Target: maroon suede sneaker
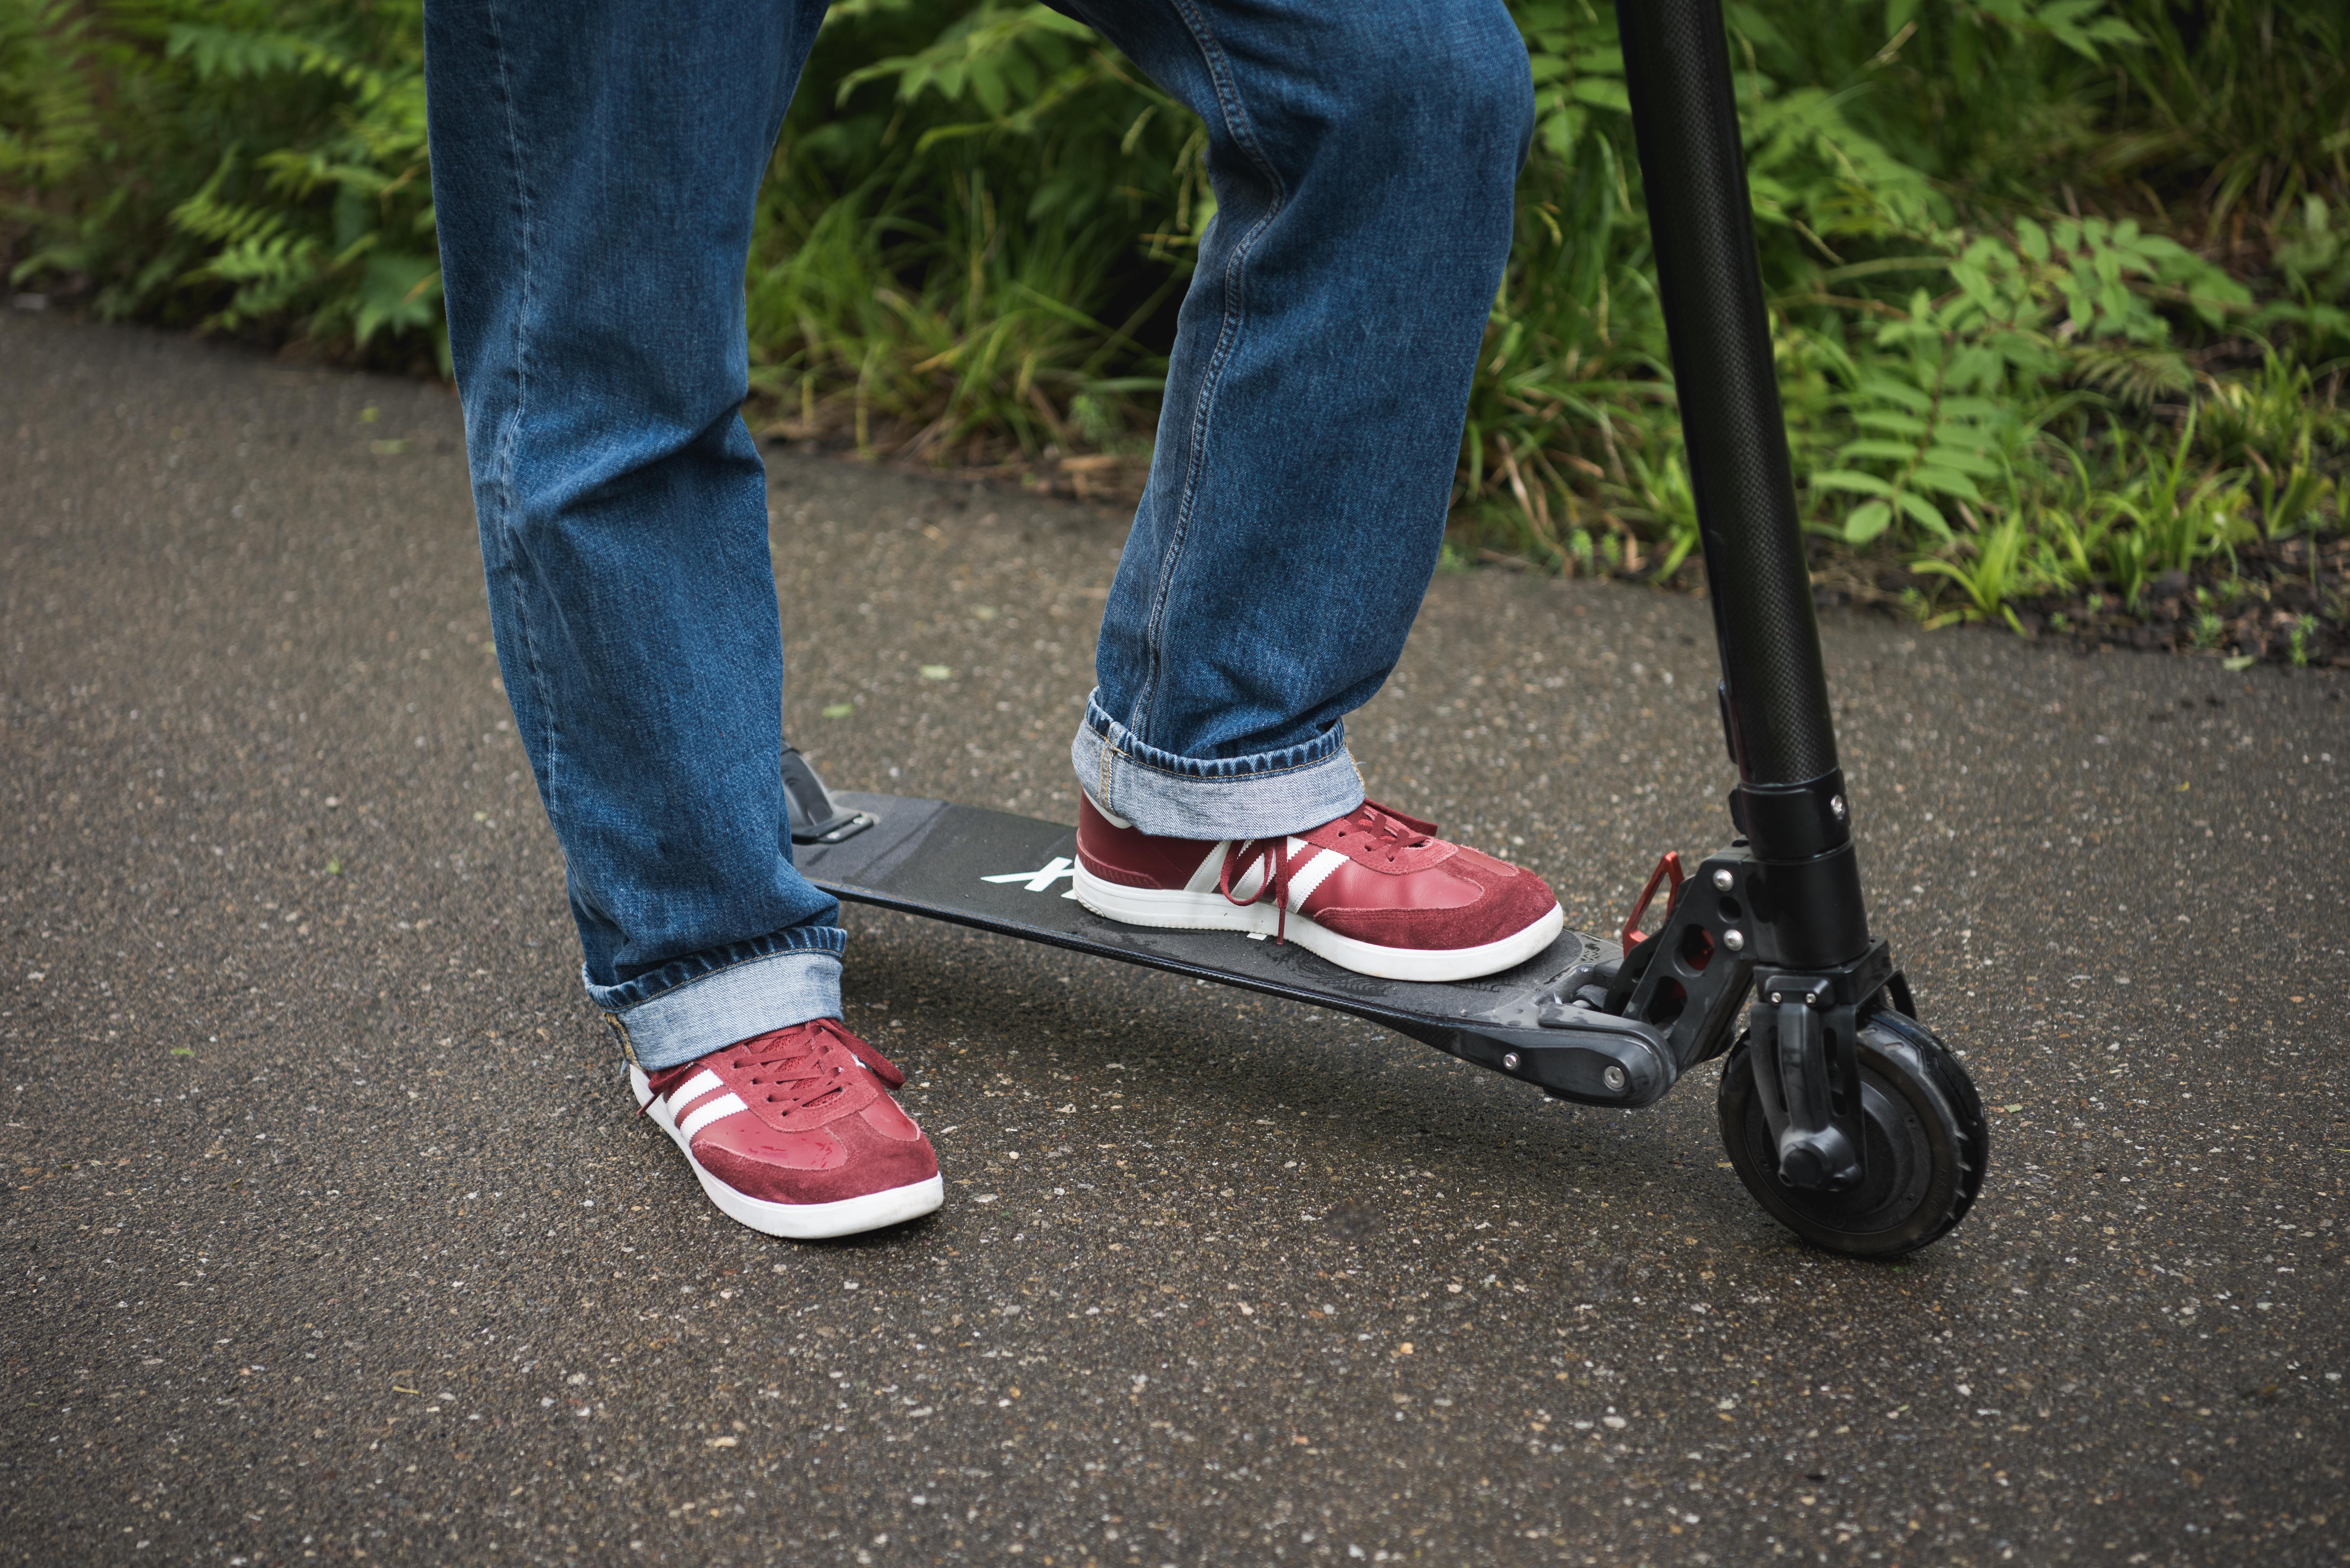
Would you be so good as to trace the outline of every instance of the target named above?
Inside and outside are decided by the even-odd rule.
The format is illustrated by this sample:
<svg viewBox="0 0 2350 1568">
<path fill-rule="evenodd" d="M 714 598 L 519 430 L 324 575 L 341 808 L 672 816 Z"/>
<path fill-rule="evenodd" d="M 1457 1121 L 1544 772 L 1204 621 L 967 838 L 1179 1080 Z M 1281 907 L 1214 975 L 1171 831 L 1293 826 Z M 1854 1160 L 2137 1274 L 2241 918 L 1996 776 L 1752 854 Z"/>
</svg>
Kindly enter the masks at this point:
<svg viewBox="0 0 2350 1568">
<path fill-rule="evenodd" d="M 883 1088 L 902 1086 L 905 1075 L 835 1019 L 821 1019 L 754 1036 L 683 1064 L 646 1073 L 631 1064 L 629 1075 L 635 1100 L 681 1147 L 708 1197 L 728 1216 L 763 1233 L 793 1239 L 820 1239 L 870 1231 L 931 1212 L 942 1204 L 942 1183 L 932 1146 Z"/>
<path fill-rule="evenodd" d="M 1107 919 L 1142 926 L 1235 930 L 1291 940 L 1349 970 L 1395 980 L 1429 982 L 1462 980 L 1508 969 L 1546 948 L 1563 928 L 1563 912 L 1547 885 L 1529 872 L 1436 836 L 1436 826 L 1369 803 L 1305 835 L 1274 839 L 1206 842 L 1146 834 L 1109 817 L 1081 795 L 1075 891 L 1085 907 Z"/>
</svg>

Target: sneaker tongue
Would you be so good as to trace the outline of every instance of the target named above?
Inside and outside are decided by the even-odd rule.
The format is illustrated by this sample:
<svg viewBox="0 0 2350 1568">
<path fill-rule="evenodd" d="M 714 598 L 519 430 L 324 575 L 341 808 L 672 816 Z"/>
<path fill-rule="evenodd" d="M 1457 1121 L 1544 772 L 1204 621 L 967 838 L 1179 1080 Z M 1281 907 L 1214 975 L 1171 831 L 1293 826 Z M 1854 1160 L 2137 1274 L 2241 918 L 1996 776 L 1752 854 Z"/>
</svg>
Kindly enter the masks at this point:
<svg viewBox="0 0 2350 1568">
<path fill-rule="evenodd" d="M 785 1071 L 795 1067 L 809 1069 L 811 1076 L 828 1067 L 852 1064 L 868 1071 L 892 1091 L 905 1085 L 906 1075 L 874 1048 L 834 1020 L 819 1019 L 749 1040 L 730 1049 L 766 1070 Z"/>
<path fill-rule="evenodd" d="M 1367 799 L 1353 815 L 1366 825 L 1391 837 L 1406 839 L 1409 846 L 1435 839 L 1438 830 L 1436 823 L 1412 817 Z"/>
<path fill-rule="evenodd" d="M 817 1020 L 743 1042 L 722 1054 L 741 1065 L 733 1075 L 743 1082 L 739 1090 L 753 1111 L 785 1130 L 818 1125 L 863 1108 L 880 1093 L 876 1077 L 894 1087 L 904 1082 L 902 1074 L 833 1020 Z"/>
</svg>

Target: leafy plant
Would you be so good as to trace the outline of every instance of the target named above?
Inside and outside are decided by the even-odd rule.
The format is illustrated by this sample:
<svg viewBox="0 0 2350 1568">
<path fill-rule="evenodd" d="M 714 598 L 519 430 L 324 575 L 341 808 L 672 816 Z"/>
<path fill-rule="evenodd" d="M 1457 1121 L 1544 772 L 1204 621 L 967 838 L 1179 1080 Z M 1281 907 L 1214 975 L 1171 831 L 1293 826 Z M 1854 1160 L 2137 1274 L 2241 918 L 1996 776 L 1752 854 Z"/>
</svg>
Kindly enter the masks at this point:
<svg viewBox="0 0 2350 1568">
<path fill-rule="evenodd" d="M 53 282 L 85 296 L 100 317 L 157 316 L 220 329 L 296 330 L 321 342 L 365 351 L 380 338 L 430 344 L 445 366 L 425 145 L 420 20 L 412 5 L 373 11 L 119 1 L 86 9 L 56 3 L 10 8 L 0 23 L 0 234 L 15 232 L 8 277 L 17 286 Z"/>
<path fill-rule="evenodd" d="M 1904 519 L 1934 544 L 1947 545 L 1956 536 L 1944 507 L 1986 501 L 1978 481 L 1997 477 L 2002 471 L 1999 454 L 2020 435 L 2012 404 L 1998 398 L 2011 366 L 1998 337 L 1983 335 L 1981 306 L 1963 294 L 1937 306 L 1921 289 L 1911 296 L 1908 313 L 1878 327 L 1875 345 L 1897 352 L 1866 369 L 1856 367 L 1847 415 L 1862 433 L 1835 449 L 1835 466 L 1811 474 L 1814 491 L 1853 493 L 1867 497 L 1845 518 L 1843 535 L 1850 544 L 1867 544 Z"/>
<path fill-rule="evenodd" d="M 2137 606 L 2148 577 L 2168 571 L 2186 572 L 2206 557 L 2228 550 L 2249 532 L 2242 480 L 2216 472 L 2196 473 L 2191 460 L 2196 416 L 2191 412 L 2167 455 L 2126 432 L 2122 441 L 2137 444 L 2141 464 L 2129 483 L 2116 490 L 2106 504 L 2117 524 L 2105 537 L 2106 572 L 2126 605 Z"/>
<path fill-rule="evenodd" d="M 2315 545 L 2341 529 L 2350 432 L 2340 400 L 2350 352 L 2350 67 L 2339 0 L 1888 0 L 1882 4 L 1732 0 L 1725 11 L 1762 270 L 1805 524 L 1877 570 L 1916 565 L 1926 615 L 2022 625 L 2018 602 L 2053 593 L 2146 607 L 2152 581 L 2287 540 L 2308 554 L 2308 600 L 2333 619 Z M 1201 125 L 1083 26 L 1031 0 L 842 0 L 831 9 L 761 196 L 745 292 L 760 425 L 900 461 L 1014 473 L 1142 473 L 1180 295 L 1212 211 Z M 421 369 L 444 359 L 421 103 L 420 0 L 0 0 L 0 257 L 15 286 L 97 316 L 187 326 Z M 1520 188 L 1513 259 L 1493 302 L 1460 450 L 1450 562 L 1492 554 L 1555 572 L 1680 573 L 1697 537 L 1612 11 L 1592 0 L 1512 0 L 1530 56 L 1538 125 Z"/>
<path fill-rule="evenodd" d="M 2310 660 L 2311 647 L 2322 628 L 2315 616 L 2303 615 L 2294 618 L 2288 629 L 2288 659 L 2295 667 L 2305 667 Z"/>
<path fill-rule="evenodd" d="M 1957 585 L 1968 599 L 1964 608 L 1929 621 L 1929 626 L 1954 620 L 2002 619 L 2020 634 L 2024 629 L 2009 600 L 2027 595 L 2039 586 L 2029 568 L 2027 538 L 2022 513 L 2011 511 L 1991 527 L 1977 534 L 1966 545 L 1967 558 L 1961 561 L 1937 558 L 1919 561 L 1915 569 L 1923 574 L 1942 576 Z"/>
<path fill-rule="evenodd" d="M 2095 161 L 2107 180 L 2156 179 L 2206 207 L 2205 233 L 2215 235 L 2246 207 L 2263 220 L 2306 195 L 2350 200 L 2350 20 L 2332 0 L 2219 0 L 2188 8 L 2158 0 L 2124 0 L 2116 10 L 2147 45 L 2116 55 L 2137 108 Z"/>
<path fill-rule="evenodd" d="M 844 411 L 858 450 L 925 461 L 984 461 L 1004 441 L 1019 453 L 1116 444 L 1147 416 L 1165 370 L 1163 318 L 1187 274 L 1197 229 L 1213 212 L 1197 163 L 1204 141 L 1195 120 L 1078 26 L 1043 6 L 988 2 L 941 26 L 874 5 L 836 7 L 764 192 L 748 285 L 754 385 L 797 410 L 794 429 L 814 434 Z M 887 113 L 866 103 L 884 94 Z"/>
<path fill-rule="evenodd" d="M 1648 523 L 1660 533 L 1661 554 L 1653 569 L 1659 579 L 1669 580 L 1701 543 L 1695 495 L 1679 452 L 1669 448 L 1653 466 L 1642 453 L 1627 453 L 1627 462 L 1633 479 L 1632 502 L 1619 509 L 1624 516 Z"/>
</svg>

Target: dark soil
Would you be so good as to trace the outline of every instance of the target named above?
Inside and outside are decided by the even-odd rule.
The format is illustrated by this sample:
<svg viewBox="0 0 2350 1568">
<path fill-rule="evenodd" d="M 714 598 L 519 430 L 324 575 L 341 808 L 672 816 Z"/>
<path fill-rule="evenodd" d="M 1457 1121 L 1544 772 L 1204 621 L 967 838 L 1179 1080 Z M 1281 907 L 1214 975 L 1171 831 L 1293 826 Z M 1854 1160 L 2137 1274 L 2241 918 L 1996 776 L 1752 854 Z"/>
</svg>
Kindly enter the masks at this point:
<svg viewBox="0 0 2350 1568">
<path fill-rule="evenodd" d="M 2199 564 L 2197 573 L 2170 573 L 2151 583 L 2135 610 L 2109 594 L 2043 596 L 2013 602 L 2017 621 L 2027 637 L 2067 639 L 2086 647 L 2120 647 L 2272 663 L 2350 668 L 2350 535 L 2322 539 L 2303 536 L 2253 543 Z M 1814 546 L 1812 562 L 1815 601 L 1824 605 L 1859 605 L 1914 615 L 1922 605 L 1948 608 L 1950 586 L 1892 562 L 1860 560 L 1822 544 Z"/>
</svg>

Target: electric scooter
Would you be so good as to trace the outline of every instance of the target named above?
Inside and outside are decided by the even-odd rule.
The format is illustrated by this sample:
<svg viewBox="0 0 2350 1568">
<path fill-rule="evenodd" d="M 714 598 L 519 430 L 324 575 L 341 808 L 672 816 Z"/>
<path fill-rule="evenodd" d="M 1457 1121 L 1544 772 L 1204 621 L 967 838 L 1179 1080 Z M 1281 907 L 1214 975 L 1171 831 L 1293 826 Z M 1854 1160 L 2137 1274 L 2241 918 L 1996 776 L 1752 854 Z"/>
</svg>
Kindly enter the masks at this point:
<svg viewBox="0 0 2350 1568">
<path fill-rule="evenodd" d="M 1696 1065 L 1726 1054 L 1717 1089 L 1720 1128 L 1737 1175 L 1768 1212 L 1810 1243 L 1859 1258 L 1892 1258 L 1929 1244 L 1959 1224 L 1981 1189 L 1989 1132 L 1978 1095 L 1961 1065 L 1923 1024 L 1886 941 L 1871 939 L 1852 832 L 1853 805 L 1837 757 L 1764 307 L 1719 0 L 1617 0 L 1620 32 L 1721 664 L 1720 713 L 1739 782 L 1728 799 L 1736 837 L 1688 875 L 1677 854 L 1663 857 L 1614 940 L 1566 930 L 1536 957 L 1502 973 L 1455 983 L 1396 982 L 1347 971 L 1297 947 L 1240 934 L 1131 927 L 1094 916 L 1074 898 L 1074 828 L 950 803 L 827 790 L 797 751 L 785 746 L 784 780 L 802 874 L 837 897 L 1310 1003 L 1357 1016 L 1572 1102 L 1620 1108 L 1654 1105 Z M 1667 898 L 1660 928 L 1639 929 L 1660 889 Z"/>
</svg>

